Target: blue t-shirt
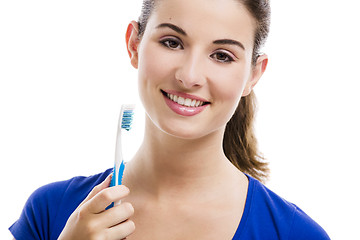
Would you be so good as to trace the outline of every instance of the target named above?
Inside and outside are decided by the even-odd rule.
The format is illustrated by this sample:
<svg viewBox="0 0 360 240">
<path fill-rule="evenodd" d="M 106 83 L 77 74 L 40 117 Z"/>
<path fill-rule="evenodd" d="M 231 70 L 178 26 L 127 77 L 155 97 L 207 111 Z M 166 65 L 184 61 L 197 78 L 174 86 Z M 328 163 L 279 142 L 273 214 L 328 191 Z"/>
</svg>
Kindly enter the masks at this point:
<svg viewBox="0 0 360 240">
<path fill-rule="evenodd" d="M 233 239 L 236 240 L 270 240 L 274 239 L 289 240 L 326 240 L 330 239 L 324 230 L 314 221 L 295 205 L 286 201 L 271 191 L 258 181 L 248 175 L 249 183 L 247 197 L 242 218 Z M 94 187 L 100 183 L 111 173 L 112 169 L 109 169 L 102 173 L 88 177 L 76 177 L 66 181 L 52 183 L 39 188 L 31 195 L 27 201 L 20 217 L 9 229 L 16 240 L 47 239 L 57 239 L 65 225 L 70 215 L 85 198 Z"/>
</svg>

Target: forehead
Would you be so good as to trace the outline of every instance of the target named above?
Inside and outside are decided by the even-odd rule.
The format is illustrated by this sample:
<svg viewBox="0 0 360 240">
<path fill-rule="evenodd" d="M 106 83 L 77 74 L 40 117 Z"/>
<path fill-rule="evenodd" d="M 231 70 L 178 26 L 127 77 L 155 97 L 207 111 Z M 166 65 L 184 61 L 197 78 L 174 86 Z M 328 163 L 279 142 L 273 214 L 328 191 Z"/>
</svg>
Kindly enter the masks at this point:
<svg viewBox="0 0 360 240">
<path fill-rule="evenodd" d="M 199 36 L 211 38 L 211 40 L 217 39 L 228 38 L 239 40 L 245 45 L 253 45 L 254 32 L 256 27 L 255 20 L 239 0 L 156 0 L 156 6 L 149 20 L 148 25 L 152 25 L 150 28 L 155 26 L 160 23 L 167 22 L 175 24 L 184 29 L 189 36 Z"/>
</svg>

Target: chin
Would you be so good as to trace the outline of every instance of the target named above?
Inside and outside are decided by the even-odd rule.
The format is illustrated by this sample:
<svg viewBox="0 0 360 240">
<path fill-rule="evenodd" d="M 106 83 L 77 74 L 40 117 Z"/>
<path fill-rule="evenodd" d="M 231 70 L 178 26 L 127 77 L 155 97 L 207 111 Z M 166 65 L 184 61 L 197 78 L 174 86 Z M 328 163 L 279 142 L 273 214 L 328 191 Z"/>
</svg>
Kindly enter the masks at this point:
<svg viewBox="0 0 360 240">
<path fill-rule="evenodd" d="M 225 128 L 226 127 L 222 127 L 215 129 L 213 128 L 212 130 L 204 128 L 204 124 L 199 124 L 202 126 L 195 126 L 195 124 L 192 124 L 192 126 L 190 126 L 182 124 L 174 124 L 170 125 L 168 121 L 167 123 L 164 124 L 157 127 L 161 130 L 161 131 L 173 137 L 186 140 L 194 140 L 203 138 L 207 136 L 214 135 L 212 134 L 217 133 L 220 131 L 222 135 Z"/>
<path fill-rule="evenodd" d="M 185 140 L 194 140 L 203 137 L 202 135 L 197 134 L 192 131 L 174 131 L 173 129 L 169 130 L 164 130 L 162 129 L 163 132 L 173 137 Z"/>
</svg>

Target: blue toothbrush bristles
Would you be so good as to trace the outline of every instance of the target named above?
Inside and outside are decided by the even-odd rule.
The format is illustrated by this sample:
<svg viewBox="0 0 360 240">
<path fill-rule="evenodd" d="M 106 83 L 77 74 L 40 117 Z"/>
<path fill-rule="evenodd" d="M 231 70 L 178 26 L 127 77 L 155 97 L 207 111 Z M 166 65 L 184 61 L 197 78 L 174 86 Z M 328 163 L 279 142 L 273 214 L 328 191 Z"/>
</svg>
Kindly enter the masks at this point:
<svg viewBox="0 0 360 240">
<path fill-rule="evenodd" d="M 133 110 L 124 110 L 124 113 L 123 114 L 121 128 L 122 128 L 128 131 L 131 129 L 131 125 L 133 120 L 133 114 L 134 116 Z"/>
</svg>

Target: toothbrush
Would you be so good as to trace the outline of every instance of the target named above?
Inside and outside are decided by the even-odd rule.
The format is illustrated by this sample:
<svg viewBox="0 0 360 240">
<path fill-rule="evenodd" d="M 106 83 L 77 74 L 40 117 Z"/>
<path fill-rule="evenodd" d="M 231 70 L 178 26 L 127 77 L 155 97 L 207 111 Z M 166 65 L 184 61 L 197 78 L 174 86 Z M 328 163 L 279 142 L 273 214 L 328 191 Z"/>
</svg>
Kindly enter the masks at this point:
<svg viewBox="0 0 360 240">
<path fill-rule="evenodd" d="M 124 130 L 128 131 L 131 129 L 131 125 L 133 120 L 134 109 L 135 105 L 122 104 L 118 124 L 117 136 L 116 141 L 115 158 L 115 162 L 113 171 L 113 175 L 111 180 L 110 187 L 120 185 L 122 184 L 123 173 L 125 168 L 125 166 L 122 154 L 122 149 L 121 140 L 122 130 Z M 113 203 L 108 207 L 110 208 L 115 205 L 115 206 L 118 205 L 122 202 L 120 201 Z"/>
</svg>

